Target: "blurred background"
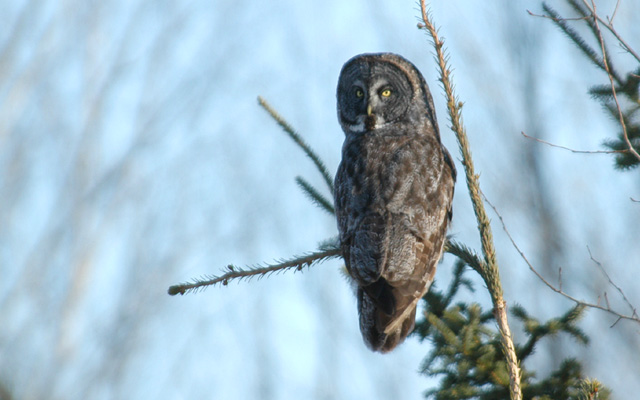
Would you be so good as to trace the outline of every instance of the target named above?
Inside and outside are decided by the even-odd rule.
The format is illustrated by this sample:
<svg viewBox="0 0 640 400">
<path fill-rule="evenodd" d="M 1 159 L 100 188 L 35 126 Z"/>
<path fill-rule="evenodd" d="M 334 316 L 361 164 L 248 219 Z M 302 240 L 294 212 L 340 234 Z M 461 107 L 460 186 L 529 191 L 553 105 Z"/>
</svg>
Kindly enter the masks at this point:
<svg viewBox="0 0 640 400">
<path fill-rule="evenodd" d="M 256 103 L 261 94 L 307 139 L 334 173 L 339 162 L 343 135 L 336 119 L 335 88 L 342 63 L 357 53 L 387 51 L 403 54 L 421 69 L 433 92 L 444 141 L 462 172 L 428 38 L 416 27 L 419 11 L 415 1 L 370 0 L 307 2 L 289 0 L 257 2 L 243 0 L 183 1 L 159 0 L 96 1 L 10 0 L 2 3 L 0 38 L 0 399 L 420 399 L 435 383 L 418 372 L 430 345 L 412 338 L 390 355 L 373 354 L 365 348 L 358 330 L 355 300 L 335 260 L 299 273 L 288 273 L 173 298 L 166 294 L 167 286 L 217 272 L 226 264 L 247 265 L 305 253 L 337 233 L 334 219 L 310 203 L 293 181 L 298 174 L 326 190 L 315 168 Z M 637 274 L 640 205 L 629 198 L 640 199 L 638 171 L 614 171 L 612 156 L 576 154 L 525 139 L 520 132 L 577 149 L 596 150 L 619 129 L 587 93 L 588 86 L 609 83 L 548 20 L 530 16 L 525 10 L 541 12 L 539 1 L 499 1 L 488 3 L 462 1 L 433 3 L 432 10 L 446 42 L 483 191 L 502 213 L 513 237 L 539 271 L 555 283 L 562 267 L 562 288 L 579 298 L 602 303 L 605 290 L 612 307 L 628 314 L 629 310 L 591 259 L 586 246 L 635 305 L 640 305 Z M 581 326 L 592 339 L 588 348 L 559 337 L 538 348 L 531 366 L 543 377 L 565 357 L 576 357 L 621 400 L 640 390 L 640 337 L 637 326 L 598 311 L 590 310 Z M 507 303 L 521 305 L 543 320 L 563 313 L 573 304 L 548 289 L 530 272 L 497 223 L 493 226 Z M 456 239 L 479 250 L 478 234 L 463 178 L 457 183 L 452 232 Z M 615 20 L 616 29 L 638 51 L 640 2 L 621 1 Z M 447 285 L 454 259 L 445 255 L 436 278 L 439 288 Z M 617 46 L 610 47 L 621 72 L 635 65 Z M 475 300 L 489 307 L 489 296 L 476 276 Z M 600 15 L 611 15 L 616 1 L 598 1 Z M 558 1 L 557 9 L 571 15 Z"/>
</svg>

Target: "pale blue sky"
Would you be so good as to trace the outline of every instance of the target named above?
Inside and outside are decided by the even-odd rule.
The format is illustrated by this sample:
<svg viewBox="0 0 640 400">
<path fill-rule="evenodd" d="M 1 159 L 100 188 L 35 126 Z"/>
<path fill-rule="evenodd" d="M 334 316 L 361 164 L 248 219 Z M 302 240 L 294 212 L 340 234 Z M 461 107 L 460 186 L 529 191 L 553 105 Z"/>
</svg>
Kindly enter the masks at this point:
<svg viewBox="0 0 640 400">
<path fill-rule="evenodd" d="M 433 92 L 443 140 L 457 161 L 460 157 L 448 123 L 429 39 L 416 26 L 419 13 L 415 1 L 366 0 L 312 2 L 186 1 L 6 1 L 0 24 L 0 92 L 0 194 L 3 199 L 0 226 L 0 380 L 19 398 L 245 399 L 418 399 L 435 383 L 416 373 L 430 346 L 413 338 L 389 355 L 372 354 L 364 345 L 358 332 L 355 300 L 335 261 L 301 273 L 288 273 L 175 298 L 166 295 L 167 286 L 217 271 L 226 264 L 256 264 L 314 250 L 320 241 L 337 234 L 333 218 L 311 205 L 293 181 L 300 174 L 323 190 L 323 182 L 310 163 L 256 103 L 261 94 L 300 132 L 334 172 L 338 165 L 343 136 L 336 119 L 335 88 L 342 63 L 358 52 L 397 51 L 420 67 Z M 587 245 L 637 306 L 640 302 L 632 260 L 640 259 L 637 243 L 640 207 L 628 197 L 640 198 L 637 172 L 614 172 L 609 155 L 579 155 L 548 147 L 539 148 L 543 178 L 563 240 L 564 257 L 551 266 L 539 266 L 541 246 L 549 246 L 531 204 L 530 172 L 524 162 L 527 146 L 544 146 L 522 138 L 520 131 L 537 134 L 554 143 L 585 150 L 599 149 L 616 128 L 587 93 L 588 86 L 607 82 L 549 21 L 526 14 L 542 9 L 537 1 L 459 2 L 433 3 L 434 17 L 447 46 L 483 191 L 501 211 L 512 233 L 531 261 L 555 281 L 558 267 L 563 267 L 563 288 L 592 302 L 606 289 L 614 306 L 626 311 L 589 259 Z M 582 326 L 593 339 L 588 349 L 559 340 L 567 355 L 584 359 L 587 372 L 614 389 L 615 399 L 638 391 L 638 328 L 621 323 L 611 330 L 612 317 L 591 310 Z M 572 304 L 547 289 L 530 273 L 497 224 L 493 224 L 507 303 L 519 303 L 543 319 L 564 312 Z M 474 220 L 459 162 L 452 232 L 458 240 L 478 249 Z M 622 1 L 616 19 L 617 29 L 631 42 L 640 35 L 637 4 Z M 543 376 L 556 348 L 540 348 L 534 360 Z M 441 286 L 449 279 L 453 257 L 446 256 L 436 276 Z M 489 297 L 477 279 L 476 300 L 487 306 Z M 622 70 L 633 64 L 616 48 Z M 598 10 L 607 15 L 615 2 L 603 1 Z M 531 77 L 535 91 L 524 83 Z"/>
</svg>

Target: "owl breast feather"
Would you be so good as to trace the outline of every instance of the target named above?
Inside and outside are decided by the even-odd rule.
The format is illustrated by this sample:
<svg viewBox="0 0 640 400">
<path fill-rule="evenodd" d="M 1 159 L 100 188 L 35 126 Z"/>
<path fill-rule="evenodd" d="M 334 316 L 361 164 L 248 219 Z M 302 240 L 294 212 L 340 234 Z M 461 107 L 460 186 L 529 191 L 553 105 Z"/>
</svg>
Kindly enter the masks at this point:
<svg viewBox="0 0 640 400">
<path fill-rule="evenodd" d="M 357 280 L 362 280 L 361 284 L 368 284 L 385 270 L 389 255 L 389 246 L 393 244 L 399 250 L 395 253 L 404 254 L 408 251 L 400 247 L 408 234 L 424 240 L 430 228 L 436 228 L 438 216 L 429 209 L 435 196 L 442 169 L 442 156 L 438 157 L 439 143 L 427 137 L 385 136 L 366 136 L 345 145 L 342 164 L 339 171 L 348 190 L 344 193 L 347 200 L 345 205 L 346 231 L 341 233 L 341 237 L 351 243 L 349 266 Z"/>
</svg>

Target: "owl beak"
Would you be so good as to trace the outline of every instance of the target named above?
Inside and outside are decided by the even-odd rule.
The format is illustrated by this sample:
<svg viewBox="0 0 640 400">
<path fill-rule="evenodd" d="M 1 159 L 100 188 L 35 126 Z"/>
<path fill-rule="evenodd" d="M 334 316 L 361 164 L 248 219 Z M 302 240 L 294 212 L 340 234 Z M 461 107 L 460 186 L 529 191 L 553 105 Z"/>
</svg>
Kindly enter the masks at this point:
<svg viewBox="0 0 640 400">
<path fill-rule="evenodd" d="M 367 115 L 370 116 L 372 115 L 372 107 L 369 103 L 369 105 L 367 105 Z"/>
</svg>

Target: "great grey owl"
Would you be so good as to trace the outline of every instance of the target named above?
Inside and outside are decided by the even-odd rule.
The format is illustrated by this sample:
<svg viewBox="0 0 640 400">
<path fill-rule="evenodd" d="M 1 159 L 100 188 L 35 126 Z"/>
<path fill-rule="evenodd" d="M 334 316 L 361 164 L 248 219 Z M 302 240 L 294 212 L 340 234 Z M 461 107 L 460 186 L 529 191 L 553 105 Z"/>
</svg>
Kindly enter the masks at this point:
<svg viewBox="0 0 640 400">
<path fill-rule="evenodd" d="M 374 351 L 387 352 L 395 348 L 414 329 L 416 308 L 420 299 L 428 290 L 433 280 L 437 264 L 442 254 L 448 225 L 451 218 L 456 171 L 450 155 L 441 142 L 432 98 L 424 78 L 413 64 L 402 57 L 391 53 L 357 55 L 349 60 L 341 70 L 337 90 L 338 118 L 346 137 L 342 150 L 342 158 L 335 180 L 335 204 L 341 250 L 348 271 L 356 287 L 360 330 L 367 345 Z"/>
</svg>

